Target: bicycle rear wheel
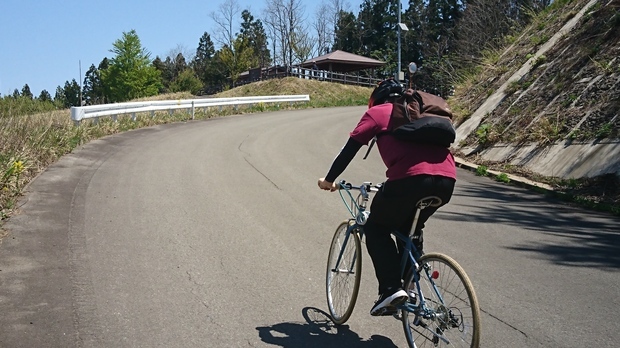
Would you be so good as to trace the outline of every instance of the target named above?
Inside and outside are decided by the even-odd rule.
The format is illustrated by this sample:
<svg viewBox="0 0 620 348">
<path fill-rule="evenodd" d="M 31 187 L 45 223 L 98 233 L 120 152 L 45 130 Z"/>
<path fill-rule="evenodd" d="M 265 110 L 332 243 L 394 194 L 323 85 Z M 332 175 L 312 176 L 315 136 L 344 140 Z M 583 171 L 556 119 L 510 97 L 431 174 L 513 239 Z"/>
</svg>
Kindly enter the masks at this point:
<svg viewBox="0 0 620 348">
<path fill-rule="evenodd" d="M 347 233 L 349 226 L 349 222 L 345 221 L 338 226 L 332 240 L 327 264 L 326 281 L 326 289 L 328 308 L 334 323 L 339 325 L 345 323 L 351 315 L 357 298 L 360 284 L 362 264 L 361 244 L 358 232 Z"/>
<path fill-rule="evenodd" d="M 420 310 L 414 312 L 403 310 L 402 317 L 403 326 L 409 347 L 468 347 L 475 348 L 479 347 L 480 333 L 480 314 L 478 301 L 471 282 L 464 270 L 455 260 L 446 255 L 438 253 L 430 253 L 422 256 L 418 262 L 421 267 L 419 274 L 419 289 L 417 288 L 413 272 L 410 272 L 404 284 L 410 295 L 410 301 L 419 306 L 421 297 L 420 292 L 424 295 L 425 307 L 429 312 L 426 319 Z"/>
</svg>

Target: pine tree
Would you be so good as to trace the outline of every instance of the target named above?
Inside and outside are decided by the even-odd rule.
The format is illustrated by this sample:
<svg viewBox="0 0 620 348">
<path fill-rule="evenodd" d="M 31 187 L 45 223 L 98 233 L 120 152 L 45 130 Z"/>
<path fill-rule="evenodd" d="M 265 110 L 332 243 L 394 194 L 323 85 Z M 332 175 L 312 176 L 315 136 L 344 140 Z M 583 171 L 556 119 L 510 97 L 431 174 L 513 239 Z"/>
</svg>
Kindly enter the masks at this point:
<svg viewBox="0 0 620 348">
<path fill-rule="evenodd" d="M 241 28 L 239 36 L 248 41 L 248 47 L 254 51 L 253 57 L 255 58 L 251 63 L 251 67 L 266 67 L 270 65 L 271 61 L 269 47 L 268 49 L 267 35 L 262 23 L 259 19 L 255 19 L 248 10 L 244 10 L 241 15 L 242 19 Z"/>
<path fill-rule="evenodd" d="M 359 28 L 355 15 L 351 12 L 340 11 L 334 33 L 334 43 L 333 50 L 341 50 L 352 53 L 359 54 L 361 46 Z"/>
<path fill-rule="evenodd" d="M 361 41 L 360 54 L 384 61 L 388 63 L 377 72 L 383 77 L 393 76 L 397 65 L 397 6 L 396 2 L 388 0 L 366 0 L 362 3 L 358 19 L 361 37 Z"/>
<path fill-rule="evenodd" d="M 40 94 L 38 98 L 39 101 L 44 102 L 52 102 L 52 98 L 50 94 L 47 90 L 43 89 Z"/>
<path fill-rule="evenodd" d="M 80 106 L 80 87 L 76 80 L 72 78 L 72 82 L 66 81 L 63 89 L 64 101 L 63 107 L 67 108 L 74 106 Z"/>
<path fill-rule="evenodd" d="M 21 96 L 31 100 L 33 99 L 33 95 L 31 92 L 30 88 L 29 88 L 28 84 L 25 84 L 22 89 L 21 94 Z"/>
<path fill-rule="evenodd" d="M 92 105 L 105 103 L 105 99 L 104 88 L 101 78 L 101 71 L 93 65 L 91 66 L 85 75 L 83 87 L 83 97 L 86 105 Z M 100 66 L 107 64 L 102 61 L 102 65 L 101 63 Z"/>
<path fill-rule="evenodd" d="M 195 54 L 194 59 L 191 64 L 199 79 L 206 85 L 210 79 L 208 75 L 209 66 L 212 62 L 215 54 L 215 48 L 210 36 L 207 32 L 204 32 L 199 41 L 199 44 Z"/>
<path fill-rule="evenodd" d="M 57 108 L 64 108 L 67 103 L 63 87 L 57 86 L 55 93 L 54 99 L 53 101 Z"/>
</svg>

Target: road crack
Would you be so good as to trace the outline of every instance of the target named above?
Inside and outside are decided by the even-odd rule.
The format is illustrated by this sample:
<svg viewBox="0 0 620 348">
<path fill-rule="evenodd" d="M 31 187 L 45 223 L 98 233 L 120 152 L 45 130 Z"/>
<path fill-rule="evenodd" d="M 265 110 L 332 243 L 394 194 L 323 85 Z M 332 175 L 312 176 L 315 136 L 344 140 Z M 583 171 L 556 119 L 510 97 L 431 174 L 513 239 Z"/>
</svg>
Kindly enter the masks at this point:
<svg viewBox="0 0 620 348">
<path fill-rule="evenodd" d="M 250 162 L 248 158 L 251 157 L 251 154 L 242 150 L 242 146 L 247 138 L 249 137 L 249 135 L 239 144 L 238 149 L 239 151 L 244 154 L 243 157 L 246 162 L 247 163 L 257 172 L 260 174 L 277 189 L 281 191 L 282 189 L 273 181 L 253 164 Z"/>
</svg>

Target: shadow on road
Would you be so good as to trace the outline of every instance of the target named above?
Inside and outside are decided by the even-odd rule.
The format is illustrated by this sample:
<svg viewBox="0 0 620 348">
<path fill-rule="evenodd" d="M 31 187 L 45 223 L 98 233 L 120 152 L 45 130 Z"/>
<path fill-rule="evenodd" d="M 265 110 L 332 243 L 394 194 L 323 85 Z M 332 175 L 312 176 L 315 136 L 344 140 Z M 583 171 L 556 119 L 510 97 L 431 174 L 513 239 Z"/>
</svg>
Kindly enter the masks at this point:
<svg viewBox="0 0 620 348">
<path fill-rule="evenodd" d="M 364 340 L 356 333 L 350 330 L 347 325 L 336 326 L 330 319 L 328 314 L 319 309 L 311 307 L 306 307 L 301 311 L 306 323 L 291 322 L 281 323 L 266 327 L 257 327 L 260 337 L 263 342 L 277 346 L 288 348 L 320 347 L 325 348 L 358 347 L 362 348 L 397 347 L 389 338 L 378 335 L 374 335 L 368 340 Z"/>
<path fill-rule="evenodd" d="M 590 211 L 583 208 L 572 207 L 561 201 L 516 187 L 490 182 L 484 185 L 463 183 L 457 184 L 457 189 L 451 202 L 451 207 L 439 211 L 434 218 L 464 222 L 488 223 L 498 225 L 497 232 L 502 233 L 501 225 L 507 225 L 551 236 L 562 238 L 561 243 L 555 238 L 551 241 L 543 242 L 538 241 L 514 246 L 509 249 L 543 254 L 558 264 L 585 267 L 604 267 L 614 270 L 620 269 L 620 219 L 612 215 Z M 466 207 L 468 212 L 463 214 L 458 207 Z"/>
</svg>

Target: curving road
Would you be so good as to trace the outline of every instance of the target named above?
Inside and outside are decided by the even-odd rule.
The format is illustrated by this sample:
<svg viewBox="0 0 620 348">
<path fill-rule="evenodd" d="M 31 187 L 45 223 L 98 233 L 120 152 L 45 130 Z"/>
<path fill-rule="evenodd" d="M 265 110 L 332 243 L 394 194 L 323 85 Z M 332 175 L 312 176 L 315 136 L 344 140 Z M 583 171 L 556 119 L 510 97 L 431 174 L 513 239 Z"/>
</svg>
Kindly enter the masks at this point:
<svg viewBox="0 0 620 348">
<path fill-rule="evenodd" d="M 356 310 L 346 326 L 335 328 L 325 318 L 324 267 L 333 229 L 347 214 L 338 194 L 318 190 L 315 179 L 323 175 L 365 108 L 354 107 L 257 114 L 158 126 L 99 139 L 62 158 L 30 184 L 19 213 L 4 226 L 10 232 L 0 247 L 0 347 L 406 347 L 400 323 L 392 318 L 375 318 L 367 315 L 377 291 L 370 259 L 364 254 L 364 276 Z M 612 347 L 620 341 L 617 310 L 620 306 L 620 224 L 618 218 L 573 208 L 532 193 L 460 171 L 454 200 L 437 214 L 427 226 L 426 250 L 447 252 L 463 265 L 474 282 L 483 312 L 482 347 Z M 367 161 L 361 161 L 362 151 L 343 175 L 348 181 L 381 181 L 384 169 L 375 148 Z"/>
</svg>

